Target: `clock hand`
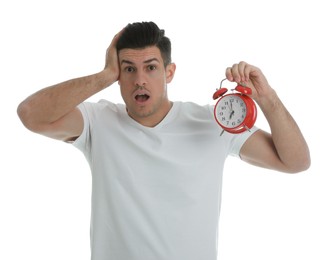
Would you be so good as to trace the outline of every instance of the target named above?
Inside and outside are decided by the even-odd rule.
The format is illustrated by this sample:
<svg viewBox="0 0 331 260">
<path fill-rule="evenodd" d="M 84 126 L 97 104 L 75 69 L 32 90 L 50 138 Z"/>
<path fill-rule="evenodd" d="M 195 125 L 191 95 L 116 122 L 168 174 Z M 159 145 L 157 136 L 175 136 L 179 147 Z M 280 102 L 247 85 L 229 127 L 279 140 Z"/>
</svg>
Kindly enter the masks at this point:
<svg viewBox="0 0 331 260">
<path fill-rule="evenodd" d="M 232 106 L 232 102 L 230 100 L 230 105 L 228 104 L 229 109 L 232 111 L 233 110 Z"/>
<path fill-rule="evenodd" d="M 230 114 L 230 121 L 231 119 L 234 114 L 234 110 L 232 110 Z"/>
<path fill-rule="evenodd" d="M 234 111 L 232 106 L 232 102 L 229 103 L 231 104 L 227 106 L 230 108 L 230 115 L 229 119 L 231 120 L 232 116 L 234 115 Z"/>
</svg>

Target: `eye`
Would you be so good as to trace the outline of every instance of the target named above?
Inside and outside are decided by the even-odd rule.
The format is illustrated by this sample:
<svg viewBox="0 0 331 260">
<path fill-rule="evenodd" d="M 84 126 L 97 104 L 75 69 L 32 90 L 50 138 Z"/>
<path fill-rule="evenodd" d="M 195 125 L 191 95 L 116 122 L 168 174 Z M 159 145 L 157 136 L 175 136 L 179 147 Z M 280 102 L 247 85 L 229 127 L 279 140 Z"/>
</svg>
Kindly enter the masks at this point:
<svg viewBox="0 0 331 260">
<path fill-rule="evenodd" d="M 152 71 L 156 69 L 156 66 L 154 65 L 149 65 L 148 68 L 149 71 Z"/>
<path fill-rule="evenodd" d="M 135 68 L 130 66 L 129 67 L 125 67 L 124 70 L 127 72 L 131 73 L 135 71 Z"/>
</svg>

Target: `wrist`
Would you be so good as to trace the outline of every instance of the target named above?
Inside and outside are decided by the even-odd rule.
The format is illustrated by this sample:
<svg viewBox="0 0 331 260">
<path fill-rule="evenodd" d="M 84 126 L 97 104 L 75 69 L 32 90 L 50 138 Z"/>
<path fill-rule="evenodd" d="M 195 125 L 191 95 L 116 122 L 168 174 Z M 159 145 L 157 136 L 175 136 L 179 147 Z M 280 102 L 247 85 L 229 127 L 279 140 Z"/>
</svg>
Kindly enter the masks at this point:
<svg viewBox="0 0 331 260">
<path fill-rule="evenodd" d="M 274 111 L 281 103 L 281 102 L 275 90 L 271 88 L 270 89 L 267 94 L 264 95 L 257 100 L 256 101 L 262 111 L 266 112 L 269 111 Z"/>
<path fill-rule="evenodd" d="M 108 87 L 114 83 L 118 80 L 118 74 L 107 68 L 104 69 L 98 73 L 96 75 L 101 88 L 103 89 Z"/>
</svg>

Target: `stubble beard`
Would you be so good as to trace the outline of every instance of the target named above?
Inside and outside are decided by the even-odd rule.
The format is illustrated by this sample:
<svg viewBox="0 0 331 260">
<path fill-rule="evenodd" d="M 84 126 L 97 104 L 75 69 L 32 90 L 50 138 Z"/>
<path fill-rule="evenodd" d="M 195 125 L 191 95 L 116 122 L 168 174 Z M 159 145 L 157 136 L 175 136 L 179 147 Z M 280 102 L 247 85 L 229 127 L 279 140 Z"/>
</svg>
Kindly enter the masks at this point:
<svg viewBox="0 0 331 260">
<path fill-rule="evenodd" d="M 165 111 L 165 115 L 162 112 L 163 106 L 164 106 L 168 105 L 165 103 L 170 102 L 167 98 L 167 94 L 165 92 L 165 95 L 160 97 L 158 101 L 154 103 L 147 106 L 148 105 L 143 105 L 139 107 L 128 111 L 129 116 L 135 120 L 141 123 L 145 120 L 151 118 L 151 120 L 153 116 L 158 114 L 159 111 L 160 117 L 161 118 L 158 118 L 152 119 L 158 121 L 157 123 L 158 123 L 162 120 L 169 111 Z M 150 108 L 148 107 L 151 106 Z"/>
</svg>

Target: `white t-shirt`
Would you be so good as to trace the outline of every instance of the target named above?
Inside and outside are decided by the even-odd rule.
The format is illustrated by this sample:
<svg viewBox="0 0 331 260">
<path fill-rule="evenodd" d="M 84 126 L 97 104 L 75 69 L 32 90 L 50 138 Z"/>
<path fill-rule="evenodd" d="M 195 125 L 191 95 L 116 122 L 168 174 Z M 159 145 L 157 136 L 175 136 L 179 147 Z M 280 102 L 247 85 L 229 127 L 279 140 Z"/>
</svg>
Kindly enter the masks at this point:
<svg viewBox="0 0 331 260">
<path fill-rule="evenodd" d="M 143 126 L 129 117 L 124 104 L 114 104 L 108 101 L 102 100 L 97 103 L 84 103 L 79 106 L 84 118 L 84 131 L 74 143 L 85 155 L 90 165 L 92 174 L 91 260 L 217 260 L 217 250 L 218 224 L 220 211 L 222 175 L 225 159 L 230 154 L 237 156 L 243 143 L 256 129 L 237 135 L 225 133 L 220 137 L 221 129 L 213 119 L 213 106 L 200 106 L 193 103 L 175 102 L 166 117 L 156 126 L 151 128 Z"/>
</svg>

